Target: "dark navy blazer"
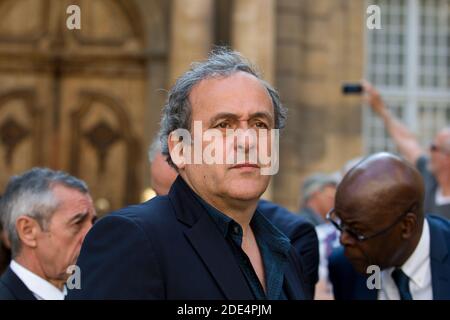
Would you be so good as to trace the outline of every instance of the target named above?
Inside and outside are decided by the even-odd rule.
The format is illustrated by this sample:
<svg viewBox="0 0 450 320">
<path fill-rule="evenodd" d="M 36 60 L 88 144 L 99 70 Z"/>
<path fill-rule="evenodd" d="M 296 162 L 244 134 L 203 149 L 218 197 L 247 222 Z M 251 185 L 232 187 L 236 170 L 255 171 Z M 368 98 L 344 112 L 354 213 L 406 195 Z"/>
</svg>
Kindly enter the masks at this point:
<svg viewBox="0 0 450 320">
<path fill-rule="evenodd" d="M 428 215 L 426 218 L 429 224 L 430 236 L 430 258 L 432 282 L 433 300 L 450 300 L 450 221 L 446 219 L 435 216 Z M 329 276 L 333 286 L 334 295 L 336 300 L 376 300 L 378 293 L 376 289 L 368 290 L 366 283 L 367 277 L 359 273 L 354 269 L 349 260 L 345 257 L 343 247 L 336 250 L 329 258 Z"/>
<path fill-rule="evenodd" d="M 319 252 L 319 247 L 317 235 L 314 226 L 304 218 L 298 215 L 292 213 L 286 209 L 274 203 L 264 200 L 260 200 L 258 206 L 258 210 L 264 214 L 266 218 L 288 237 L 300 258 L 308 288 L 309 294 L 312 300 L 314 296 L 315 286 L 318 280 Z"/>
<path fill-rule="evenodd" d="M 115 212 L 99 220 L 88 233 L 84 241 L 77 263 L 81 271 L 81 289 L 69 290 L 68 299 L 253 299 L 253 295 L 234 257 L 230 247 L 204 208 L 195 197 L 192 191 L 180 176 L 172 186 L 168 196 L 157 197 L 143 204 L 128 207 Z M 284 271 L 284 289 L 289 299 L 307 299 L 307 291 L 302 268 L 294 248 L 290 248 L 288 261 Z"/>
<path fill-rule="evenodd" d="M 1 277 L 0 280 L 0 300 L 37 300 L 32 293 L 10 268 L 9 266 Z"/>
</svg>

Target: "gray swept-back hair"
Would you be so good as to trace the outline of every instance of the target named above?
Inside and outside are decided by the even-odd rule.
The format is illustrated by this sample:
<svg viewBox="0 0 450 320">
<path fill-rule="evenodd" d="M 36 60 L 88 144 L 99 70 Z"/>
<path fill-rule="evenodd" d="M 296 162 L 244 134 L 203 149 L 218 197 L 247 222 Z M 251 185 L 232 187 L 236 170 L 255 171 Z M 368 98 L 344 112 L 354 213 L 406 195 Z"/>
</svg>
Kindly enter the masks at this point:
<svg viewBox="0 0 450 320">
<path fill-rule="evenodd" d="M 169 92 L 163 111 L 160 127 L 159 137 L 161 142 L 161 153 L 167 157 L 168 164 L 177 169 L 170 156 L 168 146 L 168 137 L 171 132 L 177 129 L 185 129 L 190 130 L 191 124 L 191 106 L 189 102 L 189 96 L 194 86 L 203 80 L 218 77 L 227 77 L 235 73 L 240 71 L 248 73 L 256 77 L 267 90 L 271 98 L 274 107 L 275 121 L 275 128 L 280 129 L 284 127 L 287 116 L 287 111 L 281 102 L 278 93 L 272 86 L 262 79 L 258 71 L 239 53 L 223 47 L 218 47 L 211 52 L 205 61 L 192 64 L 190 69 L 178 78 L 176 82 Z"/>
<path fill-rule="evenodd" d="M 9 181 L 5 191 L 0 201 L 0 215 L 2 224 L 8 235 L 11 244 L 12 258 L 16 257 L 21 248 L 21 243 L 16 228 L 16 222 L 19 217 L 25 215 L 34 218 L 39 224 L 44 231 L 47 227 L 53 214 L 59 206 L 59 202 L 53 194 L 52 189 L 55 185 L 62 185 L 69 188 L 77 190 L 84 194 L 90 193 L 86 184 L 81 180 L 61 171 L 55 171 L 45 168 L 34 168 L 20 175 L 12 177 Z"/>
</svg>

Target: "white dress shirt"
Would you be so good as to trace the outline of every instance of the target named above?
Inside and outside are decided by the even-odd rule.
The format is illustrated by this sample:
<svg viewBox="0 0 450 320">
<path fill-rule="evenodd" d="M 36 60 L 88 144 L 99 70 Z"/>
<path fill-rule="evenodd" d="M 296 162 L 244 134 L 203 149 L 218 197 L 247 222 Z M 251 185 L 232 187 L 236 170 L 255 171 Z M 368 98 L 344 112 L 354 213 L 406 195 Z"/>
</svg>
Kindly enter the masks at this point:
<svg viewBox="0 0 450 320">
<path fill-rule="evenodd" d="M 413 300 L 433 300 L 430 258 L 430 235 L 428 221 L 425 218 L 423 226 L 422 235 L 416 248 L 412 254 L 405 263 L 401 266 L 401 270 L 409 277 L 409 287 Z M 395 268 L 391 268 L 381 271 L 381 289 L 378 293 L 378 300 L 399 300 L 400 297 L 398 289 L 391 275 Z"/>
<path fill-rule="evenodd" d="M 16 261 L 12 260 L 10 264 L 10 268 L 32 293 L 38 300 L 64 300 L 66 293 L 66 287 L 63 292 L 49 282 L 38 276 L 24 267 L 17 263 Z"/>
</svg>

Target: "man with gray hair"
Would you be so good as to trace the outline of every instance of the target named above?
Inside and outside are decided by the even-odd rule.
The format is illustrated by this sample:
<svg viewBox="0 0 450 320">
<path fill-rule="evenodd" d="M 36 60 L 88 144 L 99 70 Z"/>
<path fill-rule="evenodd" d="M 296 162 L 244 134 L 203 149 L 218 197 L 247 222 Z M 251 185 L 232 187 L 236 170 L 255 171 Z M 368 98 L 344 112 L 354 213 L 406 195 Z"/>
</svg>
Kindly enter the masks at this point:
<svg viewBox="0 0 450 320">
<path fill-rule="evenodd" d="M 322 173 L 316 173 L 307 177 L 304 182 L 302 188 L 302 208 L 299 214 L 302 216 L 315 226 L 326 223 L 326 213 L 332 208 L 337 185 L 337 181 L 333 176 Z"/>
<path fill-rule="evenodd" d="M 310 297 L 314 296 L 315 287 L 318 280 L 319 250 L 318 238 L 313 225 L 305 219 L 270 201 L 264 199 L 260 199 L 257 209 L 276 227 L 286 235 L 290 240 L 298 255 L 303 266 L 305 280 L 308 285 L 308 293 Z M 176 170 L 168 164 L 161 152 L 161 143 L 157 136 L 150 146 L 148 154 L 151 168 L 151 187 L 155 190 L 157 195 L 165 195 L 169 193 L 170 188 L 177 176 Z"/>
<path fill-rule="evenodd" d="M 323 173 L 314 173 L 306 178 L 302 186 L 302 208 L 299 216 L 304 218 L 315 226 L 319 244 L 319 281 L 316 287 L 316 294 L 315 299 L 330 299 L 332 298 L 330 285 L 328 281 L 327 269 L 328 257 L 331 253 L 333 249 L 339 245 L 338 234 L 331 224 L 326 223 L 326 214 L 333 206 L 337 183 L 337 179 L 331 175 Z"/>
<path fill-rule="evenodd" d="M 195 64 L 179 78 L 171 90 L 163 112 L 160 133 L 163 154 L 178 174 L 167 196 L 156 197 L 145 203 L 120 210 L 100 220 L 87 235 L 77 262 L 83 272 L 81 290 L 70 290 L 69 298 L 80 299 L 308 299 L 302 266 L 288 238 L 277 229 L 257 208 L 259 200 L 269 184 L 270 176 L 261 173 L 272 164 L 248 157 L 252 152 L 268 146 L 270 155 L 275 154 L 273 133 L 284 126 L 286 113 L 275 90 L 267 84 L 239 53 L 221 49 L 212 52 L 206 61 Z M 245 160 L 228 162 L 228 155 L 245 154 Z M 213 153 L 208 142 L 211 135 L 215 142 Z M 256 135 L 242 139 L 242 132 Z M 214 154 L 215 162 L 203 157 Z"/>
<path fill-rule="evenodd" d="M 83 239 L 95 220 L 96 213 L 86 184 L 82 181 L 61 171 L 55 171 L 44 168 L 34 168 L 21 175 L 12 177 L 9 182 L 0 203 L 2 222 L 11 246 L 12 260 L 8 268 L 0 279 L 0 300 L 63 300 L 65 295 L 65 283 L 70 275 L 68 267 L 75 264 Z"/>
</svg>

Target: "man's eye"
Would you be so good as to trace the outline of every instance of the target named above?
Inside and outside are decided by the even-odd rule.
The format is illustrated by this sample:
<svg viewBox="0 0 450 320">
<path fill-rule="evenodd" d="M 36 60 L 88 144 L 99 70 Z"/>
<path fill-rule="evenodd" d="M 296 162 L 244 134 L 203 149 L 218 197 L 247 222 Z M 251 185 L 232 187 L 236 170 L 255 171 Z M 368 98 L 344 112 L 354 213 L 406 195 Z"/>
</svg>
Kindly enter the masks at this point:
<svg viewBox="0 0 450 320">
<path fill-rule="evenodd" d="M 261 121 L 259 121 L 255 123 L 255 125 L 257 128 L 261 128 L 268 129 L 268 125 L 265 123 Z"/>
<path fill-rule="evenodd" d="M 72 226 L 72 230 L 75 232 L 77 232 L 81 229 L 82 225 L 78 223 L 77 223 Z"/>
<path fill-rule="evenodd" d="M 356 229 L 357 230 L 353 229 L 348 229 L 348 231 L 351 231 L 349 232 L 356 236 L 359 236 L 363 234 L 360 230 Z"/>
<path fill-rule="evenodd" d="M 219 128 L 224 129 L 231 128 L 231 124 L 230 126 L 229 122 L 223 121 L 225 122 L 221 122 L 215 126 L 215 128 Z"/>
<path fill-rule="evenodd" d="M 77 227 L 79 227 L 83 224 L 83 220 L 78 220 L 80 221 L 77 221 L 73 224 Z"/>
</svg>

